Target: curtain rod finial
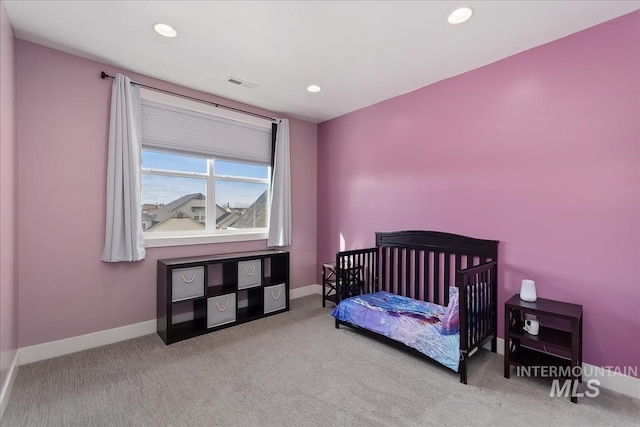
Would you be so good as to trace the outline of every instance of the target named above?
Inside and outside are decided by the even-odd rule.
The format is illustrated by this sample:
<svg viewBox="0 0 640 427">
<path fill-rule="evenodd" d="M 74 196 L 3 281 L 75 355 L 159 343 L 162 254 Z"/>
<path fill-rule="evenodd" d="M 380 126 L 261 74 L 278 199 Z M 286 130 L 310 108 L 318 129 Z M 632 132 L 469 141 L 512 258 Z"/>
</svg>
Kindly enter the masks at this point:
<svg viewBox="0 0 640 427">
<path fill-rule="evenodd" d="M 103 71 L 102 70 L 101 74 L 100 74 L 102 79 L 104 79 L 108 77 L 108 75 Z"/>
</svg>

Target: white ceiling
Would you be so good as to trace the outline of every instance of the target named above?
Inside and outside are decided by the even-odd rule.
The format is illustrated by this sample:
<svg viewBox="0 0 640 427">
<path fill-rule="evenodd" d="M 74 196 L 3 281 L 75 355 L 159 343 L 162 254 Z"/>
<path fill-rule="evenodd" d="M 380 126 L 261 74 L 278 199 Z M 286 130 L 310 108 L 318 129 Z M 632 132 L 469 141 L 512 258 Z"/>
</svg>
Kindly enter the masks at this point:
<svg viewBox="0 0 640 427">
<path fill-rule="evenodd" d="M 276 112 L 318 123 L 473 69 L 639 9 L 640 1 L 369 1 L 99 1 L 40 1 L 6 0 L 5 5 L 17 37 L 22 39 Z M 476 12 L 469 22 L 453 26 L 445 21 L 450 11 L 465 4 Z M 155 22 L 168 23 L 178 29 L 178 37 L 169 39 L 158 36 L 151 28 Z M 226 81 L 231 76 L 259 85 L 251 90 Z M 314 94 L 305 91 L 309 84 L 321 85 L 322 92 Z"/>
</svg>

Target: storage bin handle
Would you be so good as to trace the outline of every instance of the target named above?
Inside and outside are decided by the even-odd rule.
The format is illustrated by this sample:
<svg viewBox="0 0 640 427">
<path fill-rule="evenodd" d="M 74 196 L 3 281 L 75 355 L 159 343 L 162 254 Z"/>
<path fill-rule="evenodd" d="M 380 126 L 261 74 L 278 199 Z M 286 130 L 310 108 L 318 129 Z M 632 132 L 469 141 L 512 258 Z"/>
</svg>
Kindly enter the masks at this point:
<svg viewBox="0 0 640 427">
<path fill-rule="evenodd" d="M 192 283 L 195 279 L 197 275 L 197 272 L 194 272 L 192 278 L 189 280 L 186 279 L 182 273 L 181 276 L 182 280 L 186 283 Z"/>
<path fill-rule="evenodd" d="M 247 270 L 247 266 L 243 266 L 245 273 L 249 276 L 253 276 L 255 273 L 256 268 L 256 264 L 254 264 L 253 263 L 251 272 L 249 272 L 248 268 Z"/>
<path fill-rule="evenodd" d="M 271 296 L 273 300 L 278 300 L 280 297 L 282 289 L 279 289 L 277 295 L 278 296 L 274 296 L 274 292 L 272 290 L 271 292 Z"/>
<path fill-rule="evenodd" d="M 229 299 L 227 299 L 224 307 L 222 308 L 220 308 L 219 304 L 218 306 L 218 302 L 215 302 L 216 308 L 219 310 L 217 311 L 224 312 L 228 307 L 229 303 Z"/>
</svg>

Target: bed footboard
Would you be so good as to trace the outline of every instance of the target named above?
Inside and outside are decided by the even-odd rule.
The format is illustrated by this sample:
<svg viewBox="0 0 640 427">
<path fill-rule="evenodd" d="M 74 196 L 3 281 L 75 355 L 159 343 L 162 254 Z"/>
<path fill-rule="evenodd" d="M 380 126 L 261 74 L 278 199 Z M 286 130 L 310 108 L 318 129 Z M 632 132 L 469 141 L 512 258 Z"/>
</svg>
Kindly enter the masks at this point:
<svg viewBox="0 0 640 427">
<path fill-rule="evenodd" d="M 459 289 L 460 349 L 460 382 L 467 384 L 467 358 L 491 339 L 491 350 L 495 353 L 497 349 L 497 262 L 493 261 L 458 271 L 456 275 L 456 285 Z"/>
</svg>

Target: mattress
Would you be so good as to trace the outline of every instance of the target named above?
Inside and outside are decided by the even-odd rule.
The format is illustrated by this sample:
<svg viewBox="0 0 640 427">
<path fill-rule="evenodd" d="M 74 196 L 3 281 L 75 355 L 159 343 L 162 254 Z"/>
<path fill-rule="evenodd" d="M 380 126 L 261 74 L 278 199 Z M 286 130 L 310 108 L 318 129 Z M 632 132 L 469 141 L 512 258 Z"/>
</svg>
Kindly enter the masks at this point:
<svg viewBox="0 0 640 427">
<path fill-rule="evenodd" d="M 331 315 L 341 321 L 346 322 L 385 336 L 415 349 L 445 366 L 457 372 L 459 367 L 460 343 L 459 333 L 448 335 L 441 334 L 441 326 L 445 308 L 439 305 L 381 291 L 375 293 L 356 296 L 343 300 L 333 311 Z"/>
</svg>

